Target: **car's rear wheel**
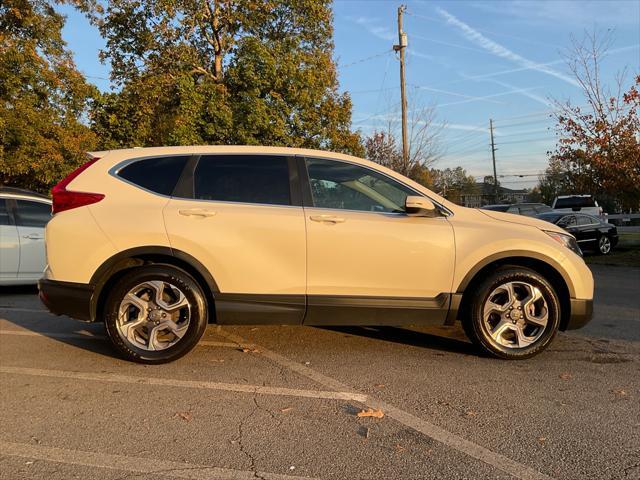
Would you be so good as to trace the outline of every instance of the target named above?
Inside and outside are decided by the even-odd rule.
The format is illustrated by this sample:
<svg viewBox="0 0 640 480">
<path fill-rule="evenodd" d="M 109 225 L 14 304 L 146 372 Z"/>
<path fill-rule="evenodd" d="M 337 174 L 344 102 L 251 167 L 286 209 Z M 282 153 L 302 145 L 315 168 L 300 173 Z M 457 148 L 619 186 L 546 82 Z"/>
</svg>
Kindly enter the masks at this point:
<svg viewBox="0 0 640 480">
<path fill-rule="evenodd" d="M 463 322 L 465 330 L 472 342 L 491 355 L 506 359 L 519 359 L 528 358 L 541 352 L 548 346 L 556 334 L 560 323 L 560 304 L 558 297 L 551 284 L 540 274 L 525 267 L 501 267 L 478 285 L 467 316 Z"/>
<path fill-rule="evenodd" d="M 199 285 L 187 272 L 169 265 L 150 265 L 129 271 L 114 285 L 105 303 L 105 325 L 110 339 L 115 347 L 125 358 L 139 363 L 156 364 L 173 361 L 189 352 L 197 343 L 205 331 L 207 323 L 207 307 L 205 297 Z"/>
<path fill-rule="evenodd" d="M 604 234 L 599 238 L 598 243 L 598 250 L 599 254 L 606 255 L 610 254 L 611 252 L 612 247 L 611 240 L 608 235 Z"/>
</svg>

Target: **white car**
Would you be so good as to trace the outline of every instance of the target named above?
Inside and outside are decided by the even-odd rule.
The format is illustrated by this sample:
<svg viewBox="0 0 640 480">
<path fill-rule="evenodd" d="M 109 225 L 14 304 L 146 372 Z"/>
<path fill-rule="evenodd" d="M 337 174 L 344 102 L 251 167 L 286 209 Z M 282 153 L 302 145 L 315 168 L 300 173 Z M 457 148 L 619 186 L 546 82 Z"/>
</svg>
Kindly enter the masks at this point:
<svg viewBox="0 0 640 480">
<path fill-rule="evenodd" d="M 554 211 L 561 212 L 579 212 L 602 218 L 603 214 L 603 209 L 598 204 L 598 203 L 592 195 L 568 195 L 564 196 L 558 196 L 555 198 L 551 207 Z"/>
<path fill-rule="evenodd" d="M 51 217 L 51 200 L 45 196 L 26 190 L 7 187 L 0 187 L 0 285 L 24 285 L 35 284 L 41 278 L 46 265 L 45 254 L 45 227 Z"/>
<path fill-rule="evenodd" d="M 110 341 L 125 358 L 142 363 L 162 363 L 177 359 L 196 346 L 209 321 L 221 324 L 364 325 L 453 324 L 459 319 L 471 340 L 485 352 L 504 359 L 528 358 L 542 351 L 560 330 L 580 328 L 592 318 L 593 279 L 574 237 L 556 225 L 525 216 L 459 207 L 404 176 L 364 159 L 323 151 L 253 146 L 197 146 L 117 150 L 91 153 L 92 159 L 52 188 L 54 218 L 46 225 L 47 269 L 39 284 L 41 299 L 51 312 L 84 320 L 104 322 Z"/>
</svg>

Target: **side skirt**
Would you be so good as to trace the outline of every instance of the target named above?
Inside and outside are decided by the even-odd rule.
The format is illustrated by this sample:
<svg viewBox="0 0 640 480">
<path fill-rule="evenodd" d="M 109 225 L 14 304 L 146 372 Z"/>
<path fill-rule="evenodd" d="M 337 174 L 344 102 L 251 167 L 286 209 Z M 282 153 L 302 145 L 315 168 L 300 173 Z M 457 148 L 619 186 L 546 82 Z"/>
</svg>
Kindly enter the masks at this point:
<svg viewBox="0 0 640 480">
<path fill-rule="evenodd" d="M 304 321 L 304 325 L 327 326 L 370 325 L 424 325 L 443 324 L 447 316 L 450 302 L 450 294 L 442 293 L 436 297 L 427 299 L 421 298 L 357 296 L 322 296 L 312 295 L 308 296 L 307 310 Z"/>
<path fill-rule="evenodd" d="M 451 294 L 443 293 L 433 298 L 381 297 L 361 296 L 287 295 L 276 295 L 215 293 L 216 319 L 219 324 L 250 325 L 254 324 L 273 325 L 305 325 L 326 326 L 369 325 L 424 325 L 445 323 L 451 303 Z"/>
</svg>

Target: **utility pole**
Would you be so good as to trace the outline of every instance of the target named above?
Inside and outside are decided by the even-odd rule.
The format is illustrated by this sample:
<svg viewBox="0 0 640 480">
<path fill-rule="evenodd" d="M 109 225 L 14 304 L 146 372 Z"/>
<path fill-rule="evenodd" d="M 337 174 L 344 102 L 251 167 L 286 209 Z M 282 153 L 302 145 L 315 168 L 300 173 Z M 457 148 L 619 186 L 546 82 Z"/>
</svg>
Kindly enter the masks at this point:
<svg viewBox="0 0 640 480">
<path fill-rule="evenodd" d="M 407 105 L 405 83 L 405 53 L 404 51 L 407 46 L 407 35 L 403 31 L 403 14 L 406 9 L 405 5 L 399 6 L 397 11 L 398 33 L 398 45 L 393 46 L 394 51 L 399 52 L 400 68 L 401 107 L 402 117 L 402 140 L 403 162 L 404 168 L 408 170 L 409 158 L 409 151 L 407 135 Z M 401 173 L 407 174 L 407 171 Z"/>
<path fill-rule="evenodd" d="M 490 132 L 491 146 L 493 166 L 494 188 L 494 202 L 498 204 L 498 184 L 496 166 L 496 162 L 495 155 L 496 149 L 494 141 L 493 124 L 492 119 L 490 119 Z"/>
</svg>

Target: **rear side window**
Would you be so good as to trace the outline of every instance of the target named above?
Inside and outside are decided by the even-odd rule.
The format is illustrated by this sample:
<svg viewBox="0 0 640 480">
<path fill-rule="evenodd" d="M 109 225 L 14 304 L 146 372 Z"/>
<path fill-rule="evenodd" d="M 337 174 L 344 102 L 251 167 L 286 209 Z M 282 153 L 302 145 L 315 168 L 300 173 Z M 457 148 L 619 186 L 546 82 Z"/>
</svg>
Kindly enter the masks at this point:
<svg viewBox="0 0 640 480">
<path fill-rule="evenodd" d="M 174 189 L 189 157 L 187 156 L 172 156 L 168 157 L 160 157 L 143 159 L 130 164 L 121 169 L 118 173 L 120 177 L 134 184 L 152 192 L 164 195 L 170 196 Z"/>
<path fill-rule="evenodd" d="M 588 216 L 584 215 L 580 215 L 578 216 L 577 217 L 577 224 L 581 226 L 590 225 L 597 223 L 595 220 Z"/>
<path fill-rule="evenodd" d="M 13 224 L 12 223 L 9 214 L 7 206 L 7 203 L 5 199 L 0 199 L 0 226 L 4 226 Z"/>
<path fill-rule="evenodd" d="M 49 220 L 51 219 L 51 205 L 45 203 L 22 200 L 17 200 L 17 226 L 44 228 Z"/>
<path fill-rule="evenodd" d="M 194 173 L 194 198 L 204 200 L 277 205 L 291 205 L 291 201 L 288 162 L 286 157 L 262 155 L 211 155 L 202 157 L 199 161 Z"/>
</svg>

